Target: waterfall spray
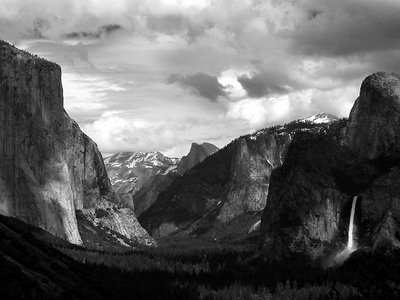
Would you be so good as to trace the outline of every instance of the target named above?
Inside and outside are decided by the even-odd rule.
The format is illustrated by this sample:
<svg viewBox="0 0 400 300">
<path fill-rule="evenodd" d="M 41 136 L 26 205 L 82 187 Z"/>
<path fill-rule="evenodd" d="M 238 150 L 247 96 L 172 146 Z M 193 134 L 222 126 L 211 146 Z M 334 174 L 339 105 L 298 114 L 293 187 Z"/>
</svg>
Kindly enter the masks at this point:
<svg viewBox="0 0 400 300">
<path fill-rule="evenodd" d="M 354 239 L 353 235 L 354 227 L 354 217 L 356 204 L 358 196 L 354 196 L 352 204 L 350 219 L 349 223 L 348 238 L 347 246 L 348 250 L 353 250 L 354 244 Z"/>
</svg>

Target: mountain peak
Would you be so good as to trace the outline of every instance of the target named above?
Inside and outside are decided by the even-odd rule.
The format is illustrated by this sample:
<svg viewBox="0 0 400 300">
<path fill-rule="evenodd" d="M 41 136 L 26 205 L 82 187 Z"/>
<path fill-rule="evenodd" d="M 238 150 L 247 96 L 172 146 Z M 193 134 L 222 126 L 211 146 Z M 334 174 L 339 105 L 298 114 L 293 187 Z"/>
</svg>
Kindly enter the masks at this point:
<svg viewBox="0 0 400 300">
<path fill-rule="evenodd" d="M 137 152 L 119 152 L 107 157 L 104 161 L 106 165 L 111 165 L 115 167 L 121 167 L 122 165 L 126 165 L 130 167 L 135 167 L 139 165 L 143 165 L 164 167 L 168 167 L 173 164 L 177 164 L 179 161 L 179 159 L 166 157 L 162 153 L 157 151 L 151 152 L 143 152 L 139 151 Z"/>
<path fill-rule="evenodd" d="M 219 150 L 219 148 L 214 145 L 206 142 L 201 144 L 195 143 L 191 143 L 191 148 L 187 156 L 182 157 L 177 169 L 178 173 L 178 174 L 183 175 L 185 172 L 201 162 L 206 158 L 212 154 Z"/>
<path fill-rule="evenodd" d="M 297 120 L 300 122 L 304 122 L 316 124 L 330 123 L 335 121 L 339 119 L 339 118 L 333 115 L 328 113 L 321 112 L 314 115 L 304 118 Z"/>
<path fill-rule="evenodd" d="M 347 134 L 345 142 L 359 157 L 373 159 L 382 156 L 389 156 L 398 153 L 400 148 L 400 75 L 394 73 L 378 72 L 366 77 L 361 86 L 360 94 L 351 111 L 347 127 Z"/>
<path fill-rule="evenodd" d="M 370 90 L 376 90 L 381 93 L 385 93 L 392 94 L 394 93 L 398 95 L 399 94 L 400 78 L 400 74 L 396 73 L 381 72 L 377 72 L 372 74 L 365 78 L 361 86 L 361 91 Z"/>
</svg>

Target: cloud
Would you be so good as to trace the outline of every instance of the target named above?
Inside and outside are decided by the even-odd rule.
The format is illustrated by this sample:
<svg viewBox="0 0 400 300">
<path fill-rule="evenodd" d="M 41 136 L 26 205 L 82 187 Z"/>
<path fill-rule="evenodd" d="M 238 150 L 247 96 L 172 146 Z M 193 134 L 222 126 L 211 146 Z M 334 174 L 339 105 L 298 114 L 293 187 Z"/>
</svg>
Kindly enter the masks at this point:
<svg viewBox="0 0 400 300">
<path fill-rule="evenodd" d="M 282 85 L 282 83 L 277 77 L 272 74 L 264 73 L 260 73 L 256 74 L 254 73 L 250 76 L 245 74 L 237 78 L 238 81 L 246 91 L 248 96 L 258 98 L 269 95 L 278 94 L 288 93 L 289 88 Z"/>
<path fill-rule="evenodd" d="M 186 155 L 192 142 L 197 142 L 201 143 L 207 141 L 215 144 L 220 147 L 226 144 L 236 137 L 235 135 L 227 134 L 225 130 L 228 123 L 221 116 L 210 118 L 205 117 L 195 118 L 183 118 L 179 120 L 173 120 L 166 124 L 162 119 L 149 121 L 145 118 L 131 116 L 127 119 L 125 111 L 108 111 L 94 121 L 81 126 L 83 131 L 91 137 L 98 144 L 101 151 L 108 154 L 123 151 L 160 151 L 174 157 Z M 209 127 L 214 127 L 214 131 L 210 134 Z M 228 125 L 234 129 L 236 124 L 232 123 Z"/>
<path fill-rule="evenodd" d="M 177 35 L 181 36 L 185 39 L 191 43 L 196 41 L 197 38 L 204 34 L 206 30 L 214 26 L 213 22 L 204 22 L 194 23 L 189 17 L 183 16 L 180 12 L 175 14 L 157 15 L 151 14 L 146 16 L 146 28 L 152 31 L 162 34 L 173 35 Z"/>
<path fill-rule="evenodd" d="M 392 49 L 398 49 L 400 45 L 400 33 L 398 29 L 400 26 L 400 3 L 395 0 L 384 0 L 380 1 L 370 0 L 354 0 L 350 1 L 344 0 L 331 1 L 327 0 L 315 1 L 309 0 L 300 3 L 297 8 L 300 14 L 303 18 L 300 17 L 296 27 L 292 31 L 287 33 L 287 36 L 290 40 L 290 50 L 296 53 L 303 53 L 309 55 L 332 56 L 345 56 Z"/>
<path fill-rule="evenodd" d="M 217 101 L 219 96 L 227 96 L 223 86 L 219 82 L 217 77 L 202 73 L 195 73 L 197 74 L 183 76 L 177 74 L 173 74 L 168 77 L 166 81 L 168 84 L 172 84 L 177 83 L 183 88 L 188 89 L 192 92 L 213 102 Z"/>
<path fill-rule="evenodd" d="M 328 112 L 340 117 L 347 117 L 356 97 L 359 88 L 351 86 L 346 88 L 340 87 L 332 90 L 324 91 L 313 89 L 308 89 L 299 91 L 295 91 L 291 93 L 269 97 L 265 97 L 257 99 L 244 99 L 230 104 L 227 113 L 227 118 L 247 123 L 248 133 L 257 129 L 274 125 L 287 123 L 294 120 L 312 115 L 321 112 Z"/>
<path fill-rule="evenodd" d="M 65 34 L 66 39 L 67 38 L 74 38 L 72 39 L 81 38 L 99 38 L 103 37 L 108 34 L 110 34 L 121 29 L 122 27 L 121 25 L 115 24 L 109 24 L 107 25 L 103 25 L 99 27 L 96 31 L 88 32 L 83 31 L 79 32 L 73 32 Z"/>
<path fill-rule="evenodd" d="M 241 135 L 263 127 L 282 123 L 323 111 L 346 117 L 357 96 L 360 84 L 364 77 L 379 70 L 400 72 L 400 39 L 399 26 L 400 2 L 396 0 L 304 0 L 300 1 L 270 0 L 119 0 L 109 1 L 87 0 L 0 0 L 0 36 L 22 48 L 60 64 L 63 71 L 65 106 L 68 112 L 99 145 L 101 150 L 107 152 L 126 150 L 160 150 L 179 156 L 187 153 L 187 146 L 193 141 L 203 142 L 208 140 L 220 146 Z M 199 102 L 199 97 L 209 100 Z"/>
<path fill-rule="evenodd" d="M 179 143 L 179 137 L 174 134 L 171 130 L 159 124 L 142 121 L 132 121 L 122 117 L 115 113 L 111 112 L 108 112 L 104 114 L 97 120 L 90 124 L 83 126 L 83 130 L 99 144 L 102 151 L 106 153 L 110 153 L 122 151 L 154 151 L 165 150 Z"/>
</svg>

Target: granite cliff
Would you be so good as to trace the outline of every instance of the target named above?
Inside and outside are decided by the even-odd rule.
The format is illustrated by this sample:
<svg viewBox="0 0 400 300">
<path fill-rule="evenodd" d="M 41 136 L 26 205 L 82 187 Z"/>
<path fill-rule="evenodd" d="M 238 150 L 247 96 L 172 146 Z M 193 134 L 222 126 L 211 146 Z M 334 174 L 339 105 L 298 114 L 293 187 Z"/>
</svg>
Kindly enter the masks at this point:
<svg viewBox="0 0 400 300">
<path fill-rule="evenodd" d="M 44 229 L 73 243 L 82 243 L 78 228 L 75 211 L 79 210 L 88 216 L 99 206 L 110 208 L 117 213 L 119 198 L 112 190 L 102 158 L 95 143 L 81 131 L 78 125 L 68 116 L 63 107 L 63 91 L 61 81 L 61 68 L 57 65 L 18 49 L 0 40 L 0 121 L 2 125 L 0 131 L 0 214 L 17 218 L 27 223 Z M 152 240 L 137 223 L 137 232 L 129 232 L 129 237 L 140 241 L 147 240 L 150 244 Z M 124 224 L 119 226 L 110 226 L 116 219 L 107 224 L 114 230 L 126 233 L 121 227 L 127 226 L 131 228 L 131 222 L 137 222 L 133 214 L 126 218 Z"/>
<path fill-rule="evenodd" d="M 306 119 L 298 120 L 283 126 L 277 126 L 260 130 L 254 133 L 238 138 L 197 165 L 175 180 L 158 198 L 154 205 L 140 216 L 139 220 L 144 227 L 157 237 L 178 234 L 209 237 L 213 239 L 232 238 L 243 238 L 250 232 L 256 231 L 267 199 L 270 177 L 273 170 L 282 165 L 292 138 L 297 131 L 317 130 L 325 127 L 335 119 L 328 118 L 321 122 L 322 118 Z"/>
<path fill-rule="evenodd" d="M 219 150 L 215 145 L 208 143 L 198 144 L 196 143 L 192 143 L 190 150 L 188 154 L 188 155 L 182 157 L 182 158 L 178 164 L 177 168 L 177 172 L 179 175 L 183 175 L 184 173 L 203 161 L 203 160 L 214 153 Z"/>
<path fill-rule="evenodd" d="M 367 77 L 362 84 L 359 97 L 356 101 L 351 111 L 347 127 L 347 132 L 344 144 L 348 146 L 361 159 L 373 159 L 384 156 L 392 156 L 400 153 L 400 75 L 380 72 Z"/>
<path fill-rule="evenodd" d="M 360 94 L 350 114 L 346 136 L 344 143 L 357 157 L 357 161 L 366 161 L 372 163 L 377 170 L 368 186 L 359 193 L 362 200 L 360 208 L 361 212 L 360 226 L 366 240 L 374 249 L 380 247 L 400 247 L 400 199 L 399 195 L 400 187 L 400 75 L 378 72 L 366 78 L 362 84 Z"/>
<path fill-rule="evenodd" d="M 379 72 L 366 78 L 362 84 L 359 97 L 355 103 L 348 120 L 334 123 L 326 130 L 313 133 L 297 134 L 290 146 L 285 163 L 272 174 L 270 191 L 264 211 L 261 224 L 260 245 L 270 258 L 280 258 L 296 253 L 304 254 L 313 259 L 325 256 L 344 247 L 347 234 L 350 210 L 353 196 L 358 196 L 355 214 L 355 225 L 357 229 L 357 244 L 361 247 L 370 247 L 371 249 L 400 247 L 400 222 L 399 198 L 400 184 L 398 175 L 400 170 L 399 134 L 400 118 L 399 102 L 400 92 L 400 79 L 398 75 Z"/>
</svg>

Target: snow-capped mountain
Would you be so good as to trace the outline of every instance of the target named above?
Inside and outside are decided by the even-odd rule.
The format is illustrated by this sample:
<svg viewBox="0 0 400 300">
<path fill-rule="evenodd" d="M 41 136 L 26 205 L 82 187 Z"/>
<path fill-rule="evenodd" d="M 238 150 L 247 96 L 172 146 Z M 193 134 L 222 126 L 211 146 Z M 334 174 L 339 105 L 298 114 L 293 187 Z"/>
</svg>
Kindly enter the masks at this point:
<svg viewBox="0 0 400 300">
<path fill-rule="evenodd" d="M 310 123 L 317 124 L 330 123 L 338 120 L 339 118 L 331 114 L 325 113 L 320 113 L 304 118 L 297 120 L 300 122 Z"/>
<path fill-rule="evenodd" d="M 148 180 L 158 174 L 162 174 L 165 175 L 172 172 L 176 172 L 177 165 L 181 159 L 177 158 L 170 158 L 165 156 L 159 152 L 118 152 L 104 159 L 107 171 L 114 189 L 119 194 L 129 194 L 133 196 Z"/>
<path fill-rule="evenodd" d="M 156 200 L 159 194 L 165 190 L 177 177 L 185 172 L 192 167 L 200 162 L 219 149 L 215 146 L 209 143 L 205 143 L 200 145 L 192 144 L 190 153 L 182 158 L 170 158 L 165 156 L 159 152 L 124 152 L 116 153 L 104 159 L 105 165 L 114 190 L 118 193 L 123 202 L 123 205 L 133 209 L 137 217 L 148 209 Z"/>
</svg>

